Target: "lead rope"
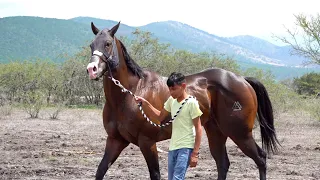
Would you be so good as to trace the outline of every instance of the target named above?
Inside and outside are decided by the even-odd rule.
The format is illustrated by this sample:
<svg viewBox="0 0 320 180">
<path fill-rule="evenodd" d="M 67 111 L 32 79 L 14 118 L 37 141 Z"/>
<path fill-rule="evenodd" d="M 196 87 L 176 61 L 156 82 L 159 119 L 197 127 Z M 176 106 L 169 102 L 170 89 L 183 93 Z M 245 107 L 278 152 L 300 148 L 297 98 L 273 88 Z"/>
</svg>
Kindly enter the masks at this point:
<svg viewBox="0 0 320 180">
<path fill-rule="evenodd" d="M 190 97 L 186 98 L 179 108 L 175 115 L 166 123 L 162 124 L 157 124 L 151 121 L 144 112 L 142 108 L 142 102 L 138 103 L 138 106 L 144 118 L 152 125 L 158 127 L 164 127 L 170 125 L 181 111 L 182 108 L 187 101 L 191 98 L 193 98 L 192 96 L 188 96 Z M 116 86 L 120 87 L 122 92 L 131 94 L 135 99 L 136 96 L 131 91 L 122 86 L 122 84 L 117 80 L 112 77 L 109 77 L 114 83 Z"/>
</svg>

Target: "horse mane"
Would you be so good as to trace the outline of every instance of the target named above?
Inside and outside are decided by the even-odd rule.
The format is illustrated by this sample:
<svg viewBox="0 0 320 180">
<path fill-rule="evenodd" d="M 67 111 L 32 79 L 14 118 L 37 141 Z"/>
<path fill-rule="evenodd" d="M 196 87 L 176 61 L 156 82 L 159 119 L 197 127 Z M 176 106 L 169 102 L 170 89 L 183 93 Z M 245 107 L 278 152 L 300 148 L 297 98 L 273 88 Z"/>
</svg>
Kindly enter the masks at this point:
<svg viewBox="0 0 320 180">
<path fill-rule="evenodd" d="M 118 40 L 120 43 L 123 55 L 124 55 L 125 61 L 127 66 L 132 73 L 140 78 L 140 79 L 143 78 L 144 74 L 143 69 L 132 59 L 127 51 L 127 50 L 123 43 L 119 40 Z"/>
</svg>

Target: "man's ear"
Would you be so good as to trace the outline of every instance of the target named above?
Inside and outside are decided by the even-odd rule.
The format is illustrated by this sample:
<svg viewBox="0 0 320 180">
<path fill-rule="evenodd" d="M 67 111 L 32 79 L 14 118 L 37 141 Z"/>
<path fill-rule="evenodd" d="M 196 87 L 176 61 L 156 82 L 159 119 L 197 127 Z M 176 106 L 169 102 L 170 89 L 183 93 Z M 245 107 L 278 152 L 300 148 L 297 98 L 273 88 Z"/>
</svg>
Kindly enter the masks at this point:
<svg viewBox="0 0 320 180">
<path fill-rule="evenodd" d="M 187 84 L 185 83 L 181 83 L 181 86 L 184 88 L 186 88 Z"/>
</svg>

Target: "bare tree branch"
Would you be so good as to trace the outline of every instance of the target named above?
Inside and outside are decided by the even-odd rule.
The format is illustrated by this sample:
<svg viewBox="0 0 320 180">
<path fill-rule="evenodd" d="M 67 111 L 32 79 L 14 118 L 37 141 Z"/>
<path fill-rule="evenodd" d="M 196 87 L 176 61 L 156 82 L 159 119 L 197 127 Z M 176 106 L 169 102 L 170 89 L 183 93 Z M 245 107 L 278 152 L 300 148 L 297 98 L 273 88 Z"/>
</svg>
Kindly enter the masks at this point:
<svg viewBox="0 0 320 180">
<path fill-rule="evenodd" d="M 305 65 L 312 64 L 320 64 L 320 15 L 318 14 L 315 16 L 307 16 L 303 14 L 297 14 L 299 15 L 295 15 L 296 20 L 295 24 L 296 26 L 297 27 L 292 30 L 289 29 L 285 27 L 289 37 L 275 37 L 277 38 L 283 42 L 289 45 L 293 48 L 292 54 L 299 55 L 308 59 L 310 59 L 308 61 L 304 63 Z"/>
</svg>

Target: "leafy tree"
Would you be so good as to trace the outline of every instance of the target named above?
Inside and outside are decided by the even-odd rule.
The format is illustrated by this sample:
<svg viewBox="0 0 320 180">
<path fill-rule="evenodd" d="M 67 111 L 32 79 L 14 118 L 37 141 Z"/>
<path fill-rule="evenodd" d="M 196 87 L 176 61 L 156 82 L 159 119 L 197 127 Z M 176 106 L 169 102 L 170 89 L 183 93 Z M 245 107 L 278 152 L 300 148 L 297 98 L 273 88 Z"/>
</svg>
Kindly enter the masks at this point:
<svg viewBox="0 0 320 180">
<path fill-rule="evenodd" d="M 294 91 L 283 84 L 280 83 L 275 80 L 274 75 L 270 72 L 272 71 L 264 71 L 260 69 L 256 68 L 250 68 L 243 72 L 243 76 L 253 77 L 257 78 L 266 88 L 272 102 L 275 115 L 279 115 L 283 112 L 288 112 L 286 111 L 297 109 L 298 107 L 296 102 L 299 101 L 299 97 L 297 95 Z"/>
<path fill-rule="evenodd" d="M 54 77 L 60 73 L 55 74 L 56 70 L 57 70 L 56 65 L 49 61 L 43 60 L 37 60 L 33 61 L 13 62 L 8 64 L 4 64 L 0 66 L 1 71 L 0 76 L 1 82 L 2 96 L 6 96 L 9 101 L 14 102 L 22 103 L 24 108 L 28 114 L 32 117 L 36 118 L 43 104 L 45 98 L 50 99 L 50 94 L 52 87 L 56 86 L 59 82 L 55 83 L 56 77 Z"/>
<path fill-rule="evenodd" d="M 13 101 L 16 97 L 17 98 L 18 91 L 21 90 L 21 85 L 23 82 L 24 76 L 23 74 L 24 72 L 22 68 L 24 67 L 18 62 L 12 62 L 8 64 L 1 64 L 0 67 L 0 84 L 2 88 L 2 93 L 9 101 Z"/>
<path fill-rule="evenodd" d="M 41 90 L 32 90 L 34 91 L 29 91 L 24 93 L 22 96 L 23 102 L 22 102 L 24 110 L 29 114 L 31 118 L 38 118 L 39 113 L 44 103 L 44 98 L 43 94 Z"/>
<path fill-rule="evenodd" d="M 86 67 L 89 61 L 91 54 L 89 47 L 85 47 L 78 53 L 73 57 L 64 62 L 62 66 L 62 90 L 59 96 L 70 105 L 75 104 L 86 103 L 91 104 L 95 104 L 99 105 L 102 101 L 103 93 L 102 83 L 90 80 L 86 71 Z"/>
<path fill-rule="evenodd" d="M 158 39 L 152 37 L 152 33 L 143 31 L 137 29 L 131 34 L 133 34 L 133 38 L 131 40 L 127 39 L 122 40 L 129 52 L 129 53 L 133 60 L 137 62 L 141 67 L 157 72 L 161 74 L 161 70 L 164 69 L 164 62 L 169 62 L 169 57 L 172 52 L 169 48 L 170 45 L 168 44 L 159 43 Z"/>
<path fill-rule="evenodd" d="M 295 78 L 293 82 L 293 85 L 297 93 L 305 95 L 320 95 L 320 73 L 319 73 L 311 72 L 313 73 L 308 73 L 304 75 L 299 78 Z"/>
<path fill-rule="evenodd" d="M 133 32 L 134 38 L 130 40 L 122 37 L 122 40 L 128 49 L 130 54 L 135 61 L 141 66 L 145 68 L 159 73 L 164 76 L 168 76 L 170 73 L 175 71 L 180 72 L 187 74 L 198 72 L 205 69 L 214 67 L 223 68 L 234 72 L 239 73 L 239 65 L 232 59 L 217 55 L 213 53 L 209 53 L 205 52 L 201 53 L 193 53 L 188 51 L 182 50 L 175 50 L 170 48 L 170 44 L 159 43 L 158 39 L 152 37 L 152 34 L 149 32 L 145 32 L 137 29 Z"/>
<path fill-rule="evenodd" d="M 288 38 L 284 37 L 277 37 L 285 43 L 290 45 L 294 48 L 293 54 L 301 55 L 302 56 L 308 58 L 306 59 L 311 59 L 305 64 L 320 64 L 320 15 L 318 14 L 314 16 L 309 16 L 302 14 L 298 14 L 300 15 L 295 15 L 296 21 L 295 23 L 297 27 L 295 29 L 291 30 L 287 28 L 286 29 L 289 36 Z"/>
<path fill-rule="evenodd" d="M 211 67 L 221 68 L 235 73 L 238 74 L 242 73 L 241 72 L 240 69 L 240 65 L 233 59 L 224 55 L 217 55 L 213 53 L 210 56 L 211 61 L 212 59 Z"/>
</svg>

